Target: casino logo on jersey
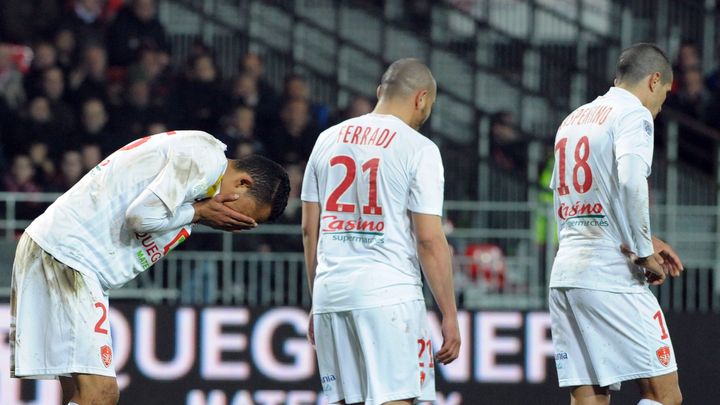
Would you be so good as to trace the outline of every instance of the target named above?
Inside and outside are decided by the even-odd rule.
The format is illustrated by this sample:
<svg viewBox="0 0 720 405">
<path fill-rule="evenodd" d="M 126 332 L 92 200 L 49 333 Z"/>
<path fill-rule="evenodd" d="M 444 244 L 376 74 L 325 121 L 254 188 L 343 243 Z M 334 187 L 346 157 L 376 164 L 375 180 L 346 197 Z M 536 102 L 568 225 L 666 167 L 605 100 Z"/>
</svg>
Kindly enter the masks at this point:
<svg viewBox="0 0 720 405">
<path fill-rule="evenodd" d="M 341 219 L 334 215 L 324 215 L 321 221 L 322 226 L 321 231 L 324 235 L 332 235 L 333 241 L 348 242 L 375 243 L 384 243 L 384 231 L 385 225 L 383 220 L 379 219 Z"/>
<path fill-rule="evenodd" d="M 561 225 L 563 226 L 576 227 L 581 227 L 596 226 L 607 227 L 609 224 L 604 213 L 604 207 L 599 203 L 581 203 L 579 200 L 570 206 L 562 202 L 557 212 L 558 217 L 563 221 Z"/>
<path fill-rule="evenodd" d="M 671 356 L 670 348 L 668 346 L 664 346 L 659 348 L 656 352 L 657 357 L 660 362 L 664 367 L 668 366 L 670 362 Z"/>
</svg>

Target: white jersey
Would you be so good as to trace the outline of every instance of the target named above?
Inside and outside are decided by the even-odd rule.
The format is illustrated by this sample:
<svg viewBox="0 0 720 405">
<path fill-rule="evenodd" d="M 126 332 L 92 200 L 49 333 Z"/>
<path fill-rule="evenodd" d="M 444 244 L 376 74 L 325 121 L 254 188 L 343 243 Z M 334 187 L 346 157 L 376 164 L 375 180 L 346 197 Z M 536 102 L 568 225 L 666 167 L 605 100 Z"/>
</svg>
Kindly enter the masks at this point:
<svg viewBox="0 0 720 405">
<path fill-rule="evenodd" d="M 323 132 L 316 142 L 305 172 L 301 197 L 303 201 L 320 203 L 321 209 L 320 231 L 317 251 L 318 261 L 313 292 L 313 309 L 314 313 L 333 312 L 373 307 L 423 299 L 420 267 L 411 225 L 411 212 L 442 216 L 444 174 L 439 150 L 435 144 L 394 116 L 371 113 L 345 121 Z"/>
<path fill-rule="evenodd" d="M 192 203 L 197 199 L 214 196 L 219 190 L 220 179 L 226 168 L 225 145 L 207 133 L 199 131 L 172 131 L 140 139 L 116 151 L 82 178 L 79 182 L 59 198 L 41 215 L 30 224 L 26 231 L 35 242 L 59 261 L 82 273 L 96 276 L 104 288 L 116 288 L 123 285 L 151 266 L 190 235 L 191 224 L 157 234 L 135 233 L 128 229 L 125 223 L 125 214 L 131 203 L 147 188 L 157 195 L 172 215 L 181 206 Z"/>
<path fill-rule="evenodd" d="M 638 292 L 647 289 L 643 270 L 631 264 L 620 250 L 620 245 L 625 244 L 642 256 L 652 254 L 652 249 L 648 254 L 646 245 L 640 247 L 633 239 L 628 220 L 628 212 L 637 204 L 647 204 L 647 201 L 625 201 L 618 182 L 617 161 L 623 155 L 634 154 L 646 163 L 648 177 L 653 155 L 653 119 L 651 114 L 634 95 L 621 88 L 613 87 L 604 95 L 574 111 L 561 124 L 555 139 L 555 163 L 550 186 L 554 193 L 554 209 L 558 227 L 559 247 L 551 274 L 550 287 L 574 287 L 619 292 Z"/>
</svg>

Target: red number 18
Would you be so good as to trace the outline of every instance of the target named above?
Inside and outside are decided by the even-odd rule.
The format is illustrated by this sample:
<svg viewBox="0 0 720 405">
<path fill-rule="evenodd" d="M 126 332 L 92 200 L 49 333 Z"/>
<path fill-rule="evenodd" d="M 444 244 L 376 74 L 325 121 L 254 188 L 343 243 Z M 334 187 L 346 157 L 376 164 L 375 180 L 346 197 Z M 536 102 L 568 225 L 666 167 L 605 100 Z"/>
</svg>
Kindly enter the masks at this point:
<svg viewBox="0 0 720 405">
<path fill-rule="evenodd" d="M 590 190 L 593 180 L 591 168 L 588 163 L 590 155 L 590 146 L 588 136 L 584 136 L 579 139 L 574 152 L 575 165 L 573 169 L 573 186 L 576 191 L 581 194 L 585 193 Z M 557 190 L 560 195 L 565 195 L 569 194 L 569 188 L 567 185 L 565 177 L 566 161 L 566 147 L 568 142 L 568 138 L 562 138 L 555 144 L 555 149 L 558 153 L 558 164 L 559 186 Z M 584 175 L 584 179 L 582 183 L 579 182 L 579 171 L 582 170 Z"/>
</svg>

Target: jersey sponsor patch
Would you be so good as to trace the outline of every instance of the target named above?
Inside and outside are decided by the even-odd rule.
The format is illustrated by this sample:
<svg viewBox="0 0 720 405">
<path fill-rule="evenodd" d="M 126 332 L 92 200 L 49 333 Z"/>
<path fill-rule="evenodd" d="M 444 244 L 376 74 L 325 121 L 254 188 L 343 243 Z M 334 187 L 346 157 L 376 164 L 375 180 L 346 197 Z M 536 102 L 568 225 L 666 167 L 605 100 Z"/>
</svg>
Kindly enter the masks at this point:
<svg viewBox="0 0 720 405">
<path fill-rule="evenodd" d="M 103 345 L 100 349 L 100 353 L 101 359 L 106 368 L 110 366 L 112 363 L 112 349 L 107 345 Z"/>
<path fill-rule="evenodd" d="M 663 366 L 666 367 L 670 364 L 671 354 L 669 346 L 664 346 L 657 349 L 656 354 L 658 359 Z"/>
</svg>

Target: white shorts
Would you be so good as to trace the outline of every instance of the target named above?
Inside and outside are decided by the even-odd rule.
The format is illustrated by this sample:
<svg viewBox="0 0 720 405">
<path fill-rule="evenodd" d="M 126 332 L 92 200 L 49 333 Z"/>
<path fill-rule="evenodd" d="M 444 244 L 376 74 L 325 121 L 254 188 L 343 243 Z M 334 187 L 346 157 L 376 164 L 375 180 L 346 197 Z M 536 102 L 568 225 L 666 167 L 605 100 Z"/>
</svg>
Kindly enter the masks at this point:
<svg viewBox="0 0 720 405">
<path fill-rule="evenodd" d="M 342 312 L 314 314 L 314 329 L 321 383 L 330 403 L 335 403 L 343 400 L 347 403 L 363 403 L 367 405 L 378 405 L 389 401 L 407 399 L 430 401 L 435 399 L 435 380 L 433 355 L 425 305 L 423 301 L 415 300 L 394 305 Z"/>
<path fill-rule="evenodd" d="M 12 273 L 10 343 L 11 347 L 11 376 L 38 379 L 68 376 L 72 373 L 80 373 L 115 377 L 115 371 L 112 362 L 111 338 L 108 316 L 108 298 L 97 280 L 84 275 L 57 261 L 36 244 L 28 235 L 24 233 L 18 244 Z"/>
<path fill-rule="evenodd" d="M 660 376 L 677 370 L 675 355 L 664 316 L 654 295 L 649 291 L 642 293 L 621 293 L 575 288 L 550 288 L 549 301 L 552 335 L 559 386 L 595 385 L 619 391 L 621 381 Z"/>
</svg>

